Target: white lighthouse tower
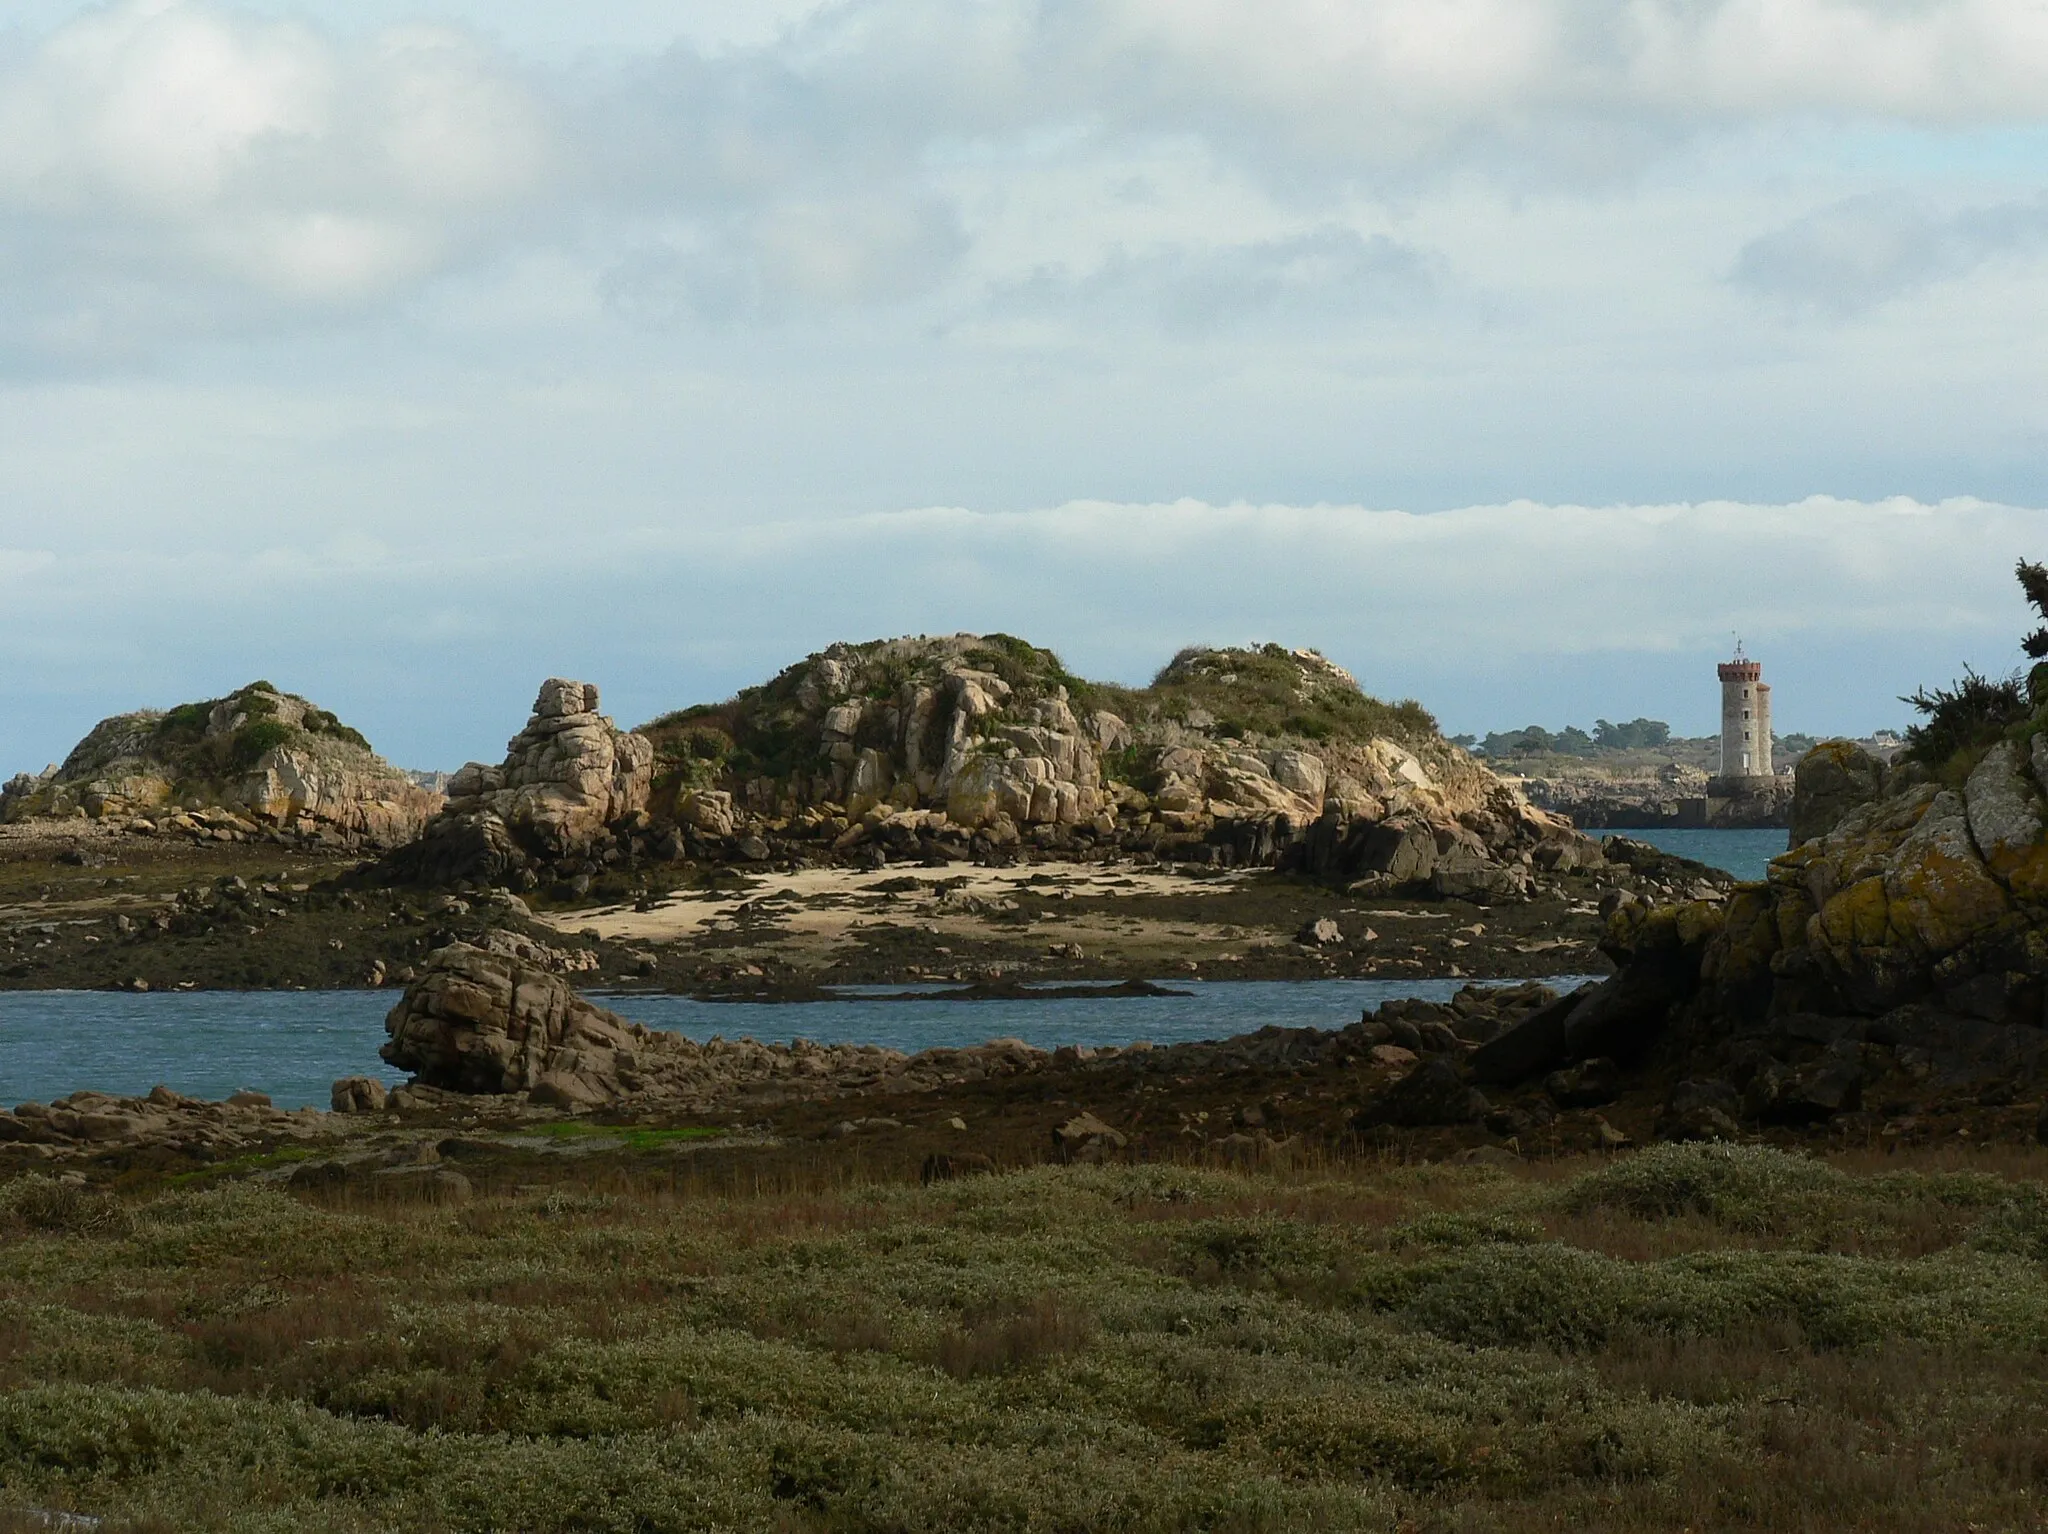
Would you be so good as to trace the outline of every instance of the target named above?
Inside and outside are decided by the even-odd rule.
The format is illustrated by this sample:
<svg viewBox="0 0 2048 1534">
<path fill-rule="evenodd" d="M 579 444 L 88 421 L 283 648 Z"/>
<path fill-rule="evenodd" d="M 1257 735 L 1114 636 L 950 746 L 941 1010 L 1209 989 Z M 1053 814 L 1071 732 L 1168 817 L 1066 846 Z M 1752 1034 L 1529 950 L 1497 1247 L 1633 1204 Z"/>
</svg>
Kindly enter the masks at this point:
<svg viewBox="0 0 2048 1534">
<path fill-rule="evenodd" d="M 1734 658 L 1717 666 L 1722 693 L 1721 778 L 1732 786 L 1746 779 L 1769 778 L 1773 774 L 1770 687 L 1761 680 L 1761 664 L 1746 657 L 1738 639 Z"/>
</svg>

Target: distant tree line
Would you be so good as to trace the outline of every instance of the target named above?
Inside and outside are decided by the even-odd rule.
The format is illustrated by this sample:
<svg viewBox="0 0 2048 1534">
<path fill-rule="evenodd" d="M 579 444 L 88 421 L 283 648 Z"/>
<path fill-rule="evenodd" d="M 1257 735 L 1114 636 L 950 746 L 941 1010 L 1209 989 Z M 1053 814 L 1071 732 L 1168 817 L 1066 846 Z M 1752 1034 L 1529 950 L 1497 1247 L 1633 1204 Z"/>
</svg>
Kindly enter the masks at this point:
<svg viewBox="0 0 2048 1534">
<path fill-rule="evenodd" d="M 1652 749 L 1673 744 L 1670 727 L 1663 721 L 1640 718 L 1618 724 L 1601 719 L 1590 733 L 1573 725 L 1554 731 L 1536 725 L 1479 736 L 1468 733 L 1449 737 L 1452 743 L 1480 755 L 1498 758 L 1519 758 L 1546 754 L 1585 757 L 1608 751 Z M 1799 757 L 1818 743 L 1821 737 L 1800 733 L 1787 733 L 1774 736 L 1774 755 Z M 1875 737 L 1881 740 L 1890 733 L 1878 730 Z"/>
<path fill-rule="evenodd" d="M 1453 737 L 1455 743 L 1491 757 L 1514 757 L 1547 754 L 1587 756 L 1600 752 L 1652 748 L 1667 745 L 1671 739 L 1670 727 L 1665 721 L 1639 718 L 1618 724 L 1604 719 L 1597 720 L 1592 733 L 1570 724 L 1555 732 L 1534 724 L 1515 730 L 1488 733 L 1483 739 L 1472 735 Z"/>
</svg>

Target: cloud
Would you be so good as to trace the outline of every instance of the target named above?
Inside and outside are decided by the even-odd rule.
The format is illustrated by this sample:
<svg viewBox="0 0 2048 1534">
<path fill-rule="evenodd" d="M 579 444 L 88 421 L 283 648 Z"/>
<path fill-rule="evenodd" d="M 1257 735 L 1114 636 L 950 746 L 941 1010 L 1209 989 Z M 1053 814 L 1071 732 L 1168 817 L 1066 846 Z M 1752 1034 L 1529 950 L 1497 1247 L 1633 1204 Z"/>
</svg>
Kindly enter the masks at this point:
<svg viewBox="0 0 2048 1534">
<path fill-rule="evenodd" d="M 546 109 L 502 61 L 465 35 L 444 29 L 404 28 L 346 45 L 301 24 L 258 20 L 183 0 L 131 0 L 84 15 L 0 66 L 0 223 L 7 233 L 5 327 L 15 346 L 86 355 L 145 346 L 155 335 L 234 327 L 252 317 L 333 311 L 381 298 L 458 260 L 548 181 L 555 152 Z"/>
<path fill-rule="evenodd" d="M 664 327 L 692 318 L 723 322 L 750 319 L 774 320 L 795 313 L 892 302 L 921 296 L 944 281 L 967 244 L 951 206 L 917 190 L 878 188 L 861 197 L 788 198 L 742 213 L 711 219 L 629 252 L 603 275 L 600 286 L 610 308 L 631 322 Z"/>
<path fill-rule="evenodd" d="M 1062 315 L 1084 326 L 1125 329 L 1135 322 L 1155 325 L 1184 336 L 1203 336 L 1251 325 L 1296 328 L 1425 305 L 1437 295 L 1448 265 L 1440 255 L 1378 234 L 1366 236 L 1341 225 L 1325 224 L 1301 234 L 1234 245 L 1184 245 L 1134 254 L 1117 249 L 1095 270 L 1078 274 L 1062 266 L 1042 267 L 1020 282 L 998 287 L 989 304 L 995 314 Z"/>
<path fill-rule="evenodd" d="M 1749 242 L 1738 255 L 1731 280 L 1758 295 L 1837 316 L 1857 313 L 1932 284 L 1960 277 L 2001 256 L 2032 254 L 2048 243 L 2048 195 L 1943 214 L 1918 197 L 1882 192 L 1840 201 Z"/>
<path fill-rule="evenodd" d="M 20 580 L 46 570 L 56 563 L 56 556 L 52 551 L 0 547 L 0 583 Z"/>
<path fill-rule="evenodd" d="M 1582 164 L 1635 152 L 1691 128 L 1816 113 L 1941 125 L 2041 121 L 2048 92 L 2048 15 L 2028 0 L 1394 0 L 1339 6 L 1319 0 L 1075 0 L 1056 6 L 1016 0 L 961 6 L 941 0 L 853 0 L 823 9 L 776 45 L 777 98 L 854 130 L 854 142 L 873 146 L 894 138 L 1002 138 L 1057 122 L 1139 134 L 1202 135 L 1224 156 L 1311 162 L 1354 176 L 1511 145 Z"/>
<path fill-rule="evenodd" d="M 763 42 L 578 66 L 518 66 L 461 28 L 414 26 L 350 34 L 200 0 L 120 0 L 0 57 L 0 367 L 100 366 L 150 356 L 168 340 L 253 333 L 364 312 L 517 249 L 562 248 L 589 266 L 614 315 L 634 325 L 745 321 L 938 299 L 934 324 L 957 325 L 984 292 L 1011 310 L 1064 307 L 1081 324 L 1113 311 L 1183 333 L 1431 303 L 1445 268 L 1411 238 L 1365 234 L 1390 204 L 1448 194 L 1471 172 L 1509 186 L 1630 176 L 1698 136 L 1821 117 L 1950 128 L 2048 119 L 2048 14 L 2028 0 L 1383 0 L 1337 7 L 1320 0 L 978 0 L 844 0 L 803 12 Z M 1848 204 L 1753 246 L 1737 278 L 1758 291 L 1855 287 L 1882 297 L 1957 268 L 1956 247 L 1991 235 Z M 1151 219 L 1108 211 L 1114 196 L 1080 176 L 1055 222 L 1075 248 L 1050 258 L 1019 235 L 1012 207 L 1053 170 L 1170 154 L 1185 162 Z M 1227 205 L 1209 202 L 1219 175 L 1242 183 Z"/>
</svg>

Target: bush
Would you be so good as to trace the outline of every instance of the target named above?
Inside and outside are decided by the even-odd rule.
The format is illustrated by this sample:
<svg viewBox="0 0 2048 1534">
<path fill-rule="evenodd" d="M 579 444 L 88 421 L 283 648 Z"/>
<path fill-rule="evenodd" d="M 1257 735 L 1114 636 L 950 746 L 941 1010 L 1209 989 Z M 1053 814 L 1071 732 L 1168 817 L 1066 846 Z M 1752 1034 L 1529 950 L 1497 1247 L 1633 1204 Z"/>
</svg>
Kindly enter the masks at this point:
<svg viewBox="0 0 2048 1534">
<path fill-rule="evenodd" d="M 1901 698 L 1923 716 L 1924 722 L 1908 728 L 1904 756 L 1939 771 L 1992 744 L 2006 731 L 2028 719 L 2034 706 L 2031 687 L 2018 673 L 1996 678 L 1982 676 L 1966 665 L 1963 678 L 1949 688 L 1923 688 Z M 2029 605 L 2043 618 L 2048 618 L 2048 567 L 2022 560 L 2017 563 L 2016 576 Z M 2021 651 L 2037 662 L 2048 656 L 2048 626 L 2043 626 L 2022 638 Z"/>
<path fill-rule="evenodd" d="M 38 1234 L 109 1236 L 125 1233 L 129 1223 L 126 1208 L 117 1198 L 85 1185 L 60 1181 L 31 1173 L 0 1185 L 0 1225 Z"/>
<path fill-rule="evenodd" d="M 229 754 L 230 767 L 238 771 L 250 771 L 269 751 L 290 744 L 297 734 L 293 728 L 274 718 L 264 718 L 251 721 L 235 732 Z"/>
<path fill-rule="evenodd" d="M 1845 1186 L 1845 1175 L 1806 1157 L 1764 1146 L 1709 1144 L 1658 1145 L 1574 1180 L 1561 1194 L 1562 1207 L 1577 1215 L 1606 1209 L 1643 1219 L 1658 1219 L 1694 1213 L 1732 1227 L 1755 1230 L 1769 1229 L 1783 1215 L 1787 1195 L 1831 1191 Z"/>
<path fill-rule="evenodd" d="M 2024 683 L 2017 673 L 2001 678 L 1987 678 L 1966 667 L 1964 677 L 1950 688 L 1921 689 L 1902 698 L 1924 716 L 1924 722 L 1908 727 L 1904 757 L 1938 769 L 1962 754 L 1993 744 L 2009 727 L 2027 718 L 2030 712 Z"/>
<path fill-rule="evenodd" d="M 960 1325 L 941 1334 L 934 1349 L 933 1361 L 958 1380 L 1013 1372 L 1081 1349 L 1094 1331 L 1093 1319 L 1071 1302 L 1047 1290 L 1022 1303 L 998 1302 L 970 1307 L 963 1315 Z"/>
</svg>

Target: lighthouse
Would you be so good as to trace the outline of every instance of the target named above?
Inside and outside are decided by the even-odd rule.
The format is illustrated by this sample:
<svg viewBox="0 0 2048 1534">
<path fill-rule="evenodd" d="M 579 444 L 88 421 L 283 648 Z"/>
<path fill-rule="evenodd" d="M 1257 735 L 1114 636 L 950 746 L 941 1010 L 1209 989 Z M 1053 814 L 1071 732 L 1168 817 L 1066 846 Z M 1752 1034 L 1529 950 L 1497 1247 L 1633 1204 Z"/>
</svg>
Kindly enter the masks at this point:
<svg viewBox="0 0 2048 1534">
<path fill-rule="evenodd" d="M 1732 784 L 1744 779 L 1769 778 L 1772 773 L 1771 687 L 1761 680 L 1761 664 L 1745 656 L 1739 639 L 1733 659 L 1717 666 L 1722 694 L 1721 778 Z"/>
</svg>

